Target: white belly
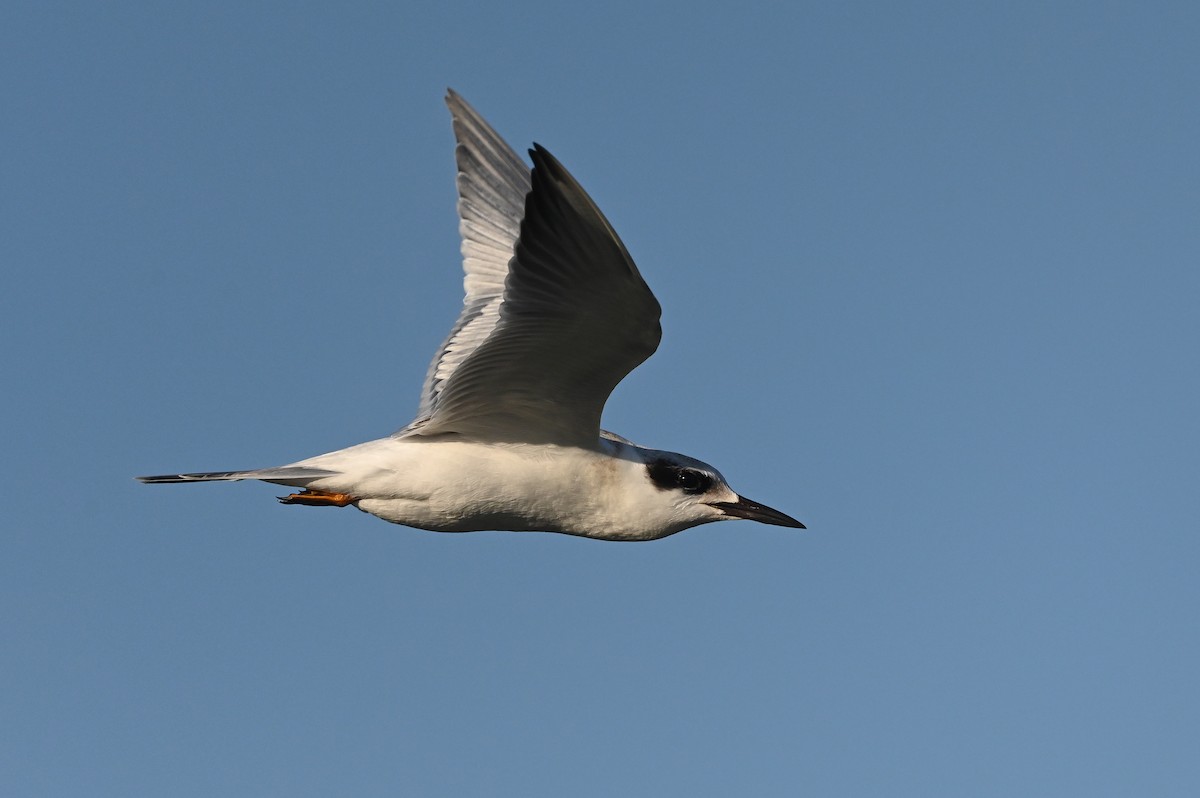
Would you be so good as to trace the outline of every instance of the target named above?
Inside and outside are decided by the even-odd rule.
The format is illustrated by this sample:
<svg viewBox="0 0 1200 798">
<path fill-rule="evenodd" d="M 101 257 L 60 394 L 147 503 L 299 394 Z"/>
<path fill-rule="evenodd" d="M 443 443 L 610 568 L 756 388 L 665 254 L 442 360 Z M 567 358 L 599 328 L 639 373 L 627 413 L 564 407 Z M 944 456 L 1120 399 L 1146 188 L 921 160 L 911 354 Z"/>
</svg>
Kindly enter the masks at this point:
<svg viewBox="0 0 1200 798">
<path fill-rule="evenodd" d="M 434 531 L 457 532 L 485 530 L 550 531 L 610 539 L 644 539 L 674 532 L 648 533 L 646 520 L 625 504 L 627 480 L 643 480 L 644 466 L 639 462 L 579 448 L 518 444 L 490 444 L 418 438 L 386 439 L 374 441 L 307 460 L 301 464 L 331 469 L 340 473 L 313 481 L 306 487 L 354 495 L 358 509 L 391 522 Z"/>
</svg>

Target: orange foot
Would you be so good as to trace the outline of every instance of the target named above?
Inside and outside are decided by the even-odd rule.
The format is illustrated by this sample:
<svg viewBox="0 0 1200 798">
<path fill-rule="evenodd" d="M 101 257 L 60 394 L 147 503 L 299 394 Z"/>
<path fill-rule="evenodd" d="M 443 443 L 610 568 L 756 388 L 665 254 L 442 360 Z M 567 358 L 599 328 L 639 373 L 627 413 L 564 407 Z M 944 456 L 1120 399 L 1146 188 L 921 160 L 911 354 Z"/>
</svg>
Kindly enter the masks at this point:
<svg viewBox="0 0 1200 798">
<path fill-rule="evenodd" d="M 313 506 L 329 506 L 344 507 L 359 500 L 347 494 L 305 489 L 303 493 L 296 493 L 281 497 L 277 497 L 280 502 L 286 504 L 297 504 Z"/>
</svg>

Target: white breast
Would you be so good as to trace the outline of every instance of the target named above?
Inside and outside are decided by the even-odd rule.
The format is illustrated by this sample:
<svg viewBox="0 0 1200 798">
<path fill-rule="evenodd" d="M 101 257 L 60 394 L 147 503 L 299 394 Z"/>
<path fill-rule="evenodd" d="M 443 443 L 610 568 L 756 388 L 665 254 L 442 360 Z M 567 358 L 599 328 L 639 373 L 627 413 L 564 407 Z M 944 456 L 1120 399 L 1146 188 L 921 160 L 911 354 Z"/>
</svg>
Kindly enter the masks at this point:
<svg viewBox="0 0 1200 798">
<path fill-rule="evenodd" d="M 302 462 L 307 465 L 336 470 L 338 474 L 313 482 L 311 488 L 354 495 L 361 510 L 391 522 L 436 531 L 456 532 L 485 530 L 552 531 L 608 539 L 650 539 L 679 531 L 665 496 L 650 484 L 643 464 L 631 447 L 606 441 L 596 450 L 546 445 L 479 443 L 449 439 L 416 438 L 384 438 Z"/>
</svg>

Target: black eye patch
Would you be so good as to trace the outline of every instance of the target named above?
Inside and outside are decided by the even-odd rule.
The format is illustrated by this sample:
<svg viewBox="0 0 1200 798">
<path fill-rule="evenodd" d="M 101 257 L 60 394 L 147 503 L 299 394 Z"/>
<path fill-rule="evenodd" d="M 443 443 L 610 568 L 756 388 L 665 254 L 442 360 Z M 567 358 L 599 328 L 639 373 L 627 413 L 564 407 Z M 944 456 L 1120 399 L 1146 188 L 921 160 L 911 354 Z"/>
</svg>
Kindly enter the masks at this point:
<svg viewBox="0 0 1200 798">
<path fill-rule="evenodd" d="M 702 471 L 677 465 L 664 460 L 655 460 L 646 465 L 649 477 L 655 486 L 662 490 L 679 490 L 688 494 L 702 494 L 711 488 L 713 481 L 711 476 Z"/>
</svg>

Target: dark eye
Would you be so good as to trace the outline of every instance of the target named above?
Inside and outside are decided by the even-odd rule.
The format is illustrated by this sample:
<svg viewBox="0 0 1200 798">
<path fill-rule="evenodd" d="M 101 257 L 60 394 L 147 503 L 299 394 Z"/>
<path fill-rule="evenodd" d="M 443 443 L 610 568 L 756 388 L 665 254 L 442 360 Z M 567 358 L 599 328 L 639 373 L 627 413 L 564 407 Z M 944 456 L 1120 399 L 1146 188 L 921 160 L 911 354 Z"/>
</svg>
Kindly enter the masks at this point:
<svg viewBox="0 0 1200 798">
<path fill-rule="evenodd" d="M 679 469 L 676 473 L 675 480 L 677 487 L 686 493 L 693 494 L 703 493 L 711 486 L 711 480 L 707 475 L 702 472 L 690 469 Z"/>
<path fill-rule="evenodd" d="M 677 465 L 664 459 L 658 459 L 647 464 L 648 475 L 655 486 L 661 490 L 678 490 L 688 494 L 699 494 L 707 492 L 712 487 L 713 479 L 707 472 Z"/>
</svg>

